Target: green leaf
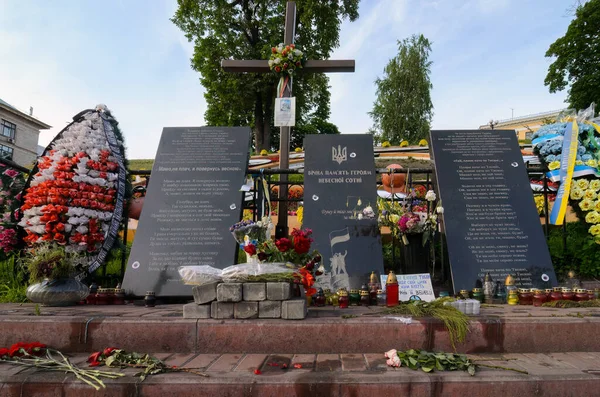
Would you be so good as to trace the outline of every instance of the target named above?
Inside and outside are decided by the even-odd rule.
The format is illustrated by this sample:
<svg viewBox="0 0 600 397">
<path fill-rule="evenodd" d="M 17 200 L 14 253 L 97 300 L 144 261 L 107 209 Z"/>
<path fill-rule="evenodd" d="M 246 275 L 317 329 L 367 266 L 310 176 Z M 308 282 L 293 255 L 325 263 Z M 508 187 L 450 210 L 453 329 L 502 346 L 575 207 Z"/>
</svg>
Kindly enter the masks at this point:
<svg viewBox="0 0 600 397">
<path fill-rule="evenodd" d="M 109 367 L 115 362 L 116 357 L 112 355 L 105 359 L 105 365 Z"/>
<path fill-rule="evenodd" d="M 474 376 L 476 371 L 476 369 L 475 365 L 469 365 L 467 369 L 467 372 L 472 376 Z"/>
<path fill-rule="evenodd" d="M 412 357 L 409 357 L 409 360 L 410 364 L 415 365 L 419 362 L 414 358 Z"/>
<path fill-rule="evenodd" d="M 433 371 L 433 369 L 435 368 L 431 367 L 422 366 L 421 368 L 424 372 L 428 373 L 432 371 Z"/>
</svg>

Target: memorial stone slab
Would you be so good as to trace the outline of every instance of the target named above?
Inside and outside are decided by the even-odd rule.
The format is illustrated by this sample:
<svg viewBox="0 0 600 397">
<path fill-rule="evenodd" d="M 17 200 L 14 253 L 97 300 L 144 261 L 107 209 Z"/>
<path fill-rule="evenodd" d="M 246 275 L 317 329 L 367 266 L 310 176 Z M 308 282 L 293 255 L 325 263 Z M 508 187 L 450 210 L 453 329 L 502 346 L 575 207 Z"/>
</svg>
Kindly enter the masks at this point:
<svg viewBox="0 0 600 397">
<path fill-rule="evenodd" d="M 330 277 L 330 289 L 335 290 L 342 288 L 358 288 L 368 281 L 371 270 L 383 274 L 383 264 L 381 238 L 378 223 L 377 190 L 372 137 L 368 135 L 309 135 L 304 140 L 305 156 L 304 227 L 313 229 L 314 247 L 321 253 L 326 272 Z M 326 276 L 319 281 L 324 282 Z"/>
<path fill-rule="evenodd" d="M 474 288 L 477 279 L 481 279 L 489 272 L 493 280 L 503 282 L 508 274 L 515 276 L 517 286 L 525 288 L 548 288 L 556 285 L 557 281 L 533 197 L 527 173 L 515 133 L 511 130 L 484 130 L 440 131 L 432 130 L 431 135 L 431 144 L 435 165 L 439 193 L 444 210 L 444 224 L 455 291 Z"/>
<path fill-rule="evenodd" d="M 229 227 L 240 219 L 243 198 L 240 188 L 244 182 L 249 153 L 250 127 L 168 127 L 163 130 L 135 238 L 125 274 L 123 286 L 128 293 L 138 296 L 144 295 L 146 291 L 154 291 L 157 296 L 192 296 L 191 286 L 183 285 L 177 270 L 181 266 L 206 265 L 222 269 L 235 263 L 236 244 L 229 231 Z"/>
</svg>

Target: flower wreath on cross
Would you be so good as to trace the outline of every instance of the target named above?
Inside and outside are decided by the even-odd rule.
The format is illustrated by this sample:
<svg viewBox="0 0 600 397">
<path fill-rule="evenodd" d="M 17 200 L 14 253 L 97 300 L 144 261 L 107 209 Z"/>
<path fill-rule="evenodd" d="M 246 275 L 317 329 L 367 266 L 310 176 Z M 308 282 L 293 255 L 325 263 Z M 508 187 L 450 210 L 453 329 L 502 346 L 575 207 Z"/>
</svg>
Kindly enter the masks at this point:
<svg viewBox="0 0 600 397">
<path fill-rule="evenodd" d="M 302 69 L 304 61 L 303 56 L 303 52 L 297 49 L 294 44 L 284 46 L 281 42 L 277 47 L 272 47 L 270 58 L 268 62 L 270 70 L 282 78 L 292 76 L 297 69 Z"/>
</svg>

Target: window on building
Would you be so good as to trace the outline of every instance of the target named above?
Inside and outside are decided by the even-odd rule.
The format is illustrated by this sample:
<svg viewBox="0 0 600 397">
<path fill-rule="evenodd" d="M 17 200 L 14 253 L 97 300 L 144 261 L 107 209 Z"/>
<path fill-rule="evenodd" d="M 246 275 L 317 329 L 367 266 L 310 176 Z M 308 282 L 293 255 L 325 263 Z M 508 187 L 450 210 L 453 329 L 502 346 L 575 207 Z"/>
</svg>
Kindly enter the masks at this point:
<svg viewBox="0 0 600 397">
<path fill-rule="evenodd" d="M 0 158 L 6 159 L 8 160 L 12 160 L 13 156 L 13 148 L 4 145 L 0 145 Z"/>
<path fill-rule="evenodd" d="M 1 120 L 0 129 L 0 134 L 5 137 L 7 137 L 13 139 L 15 138 L 16 129 L 16 125 L 15 124 L 10 122 L 3 119 Z"/>
</svg>

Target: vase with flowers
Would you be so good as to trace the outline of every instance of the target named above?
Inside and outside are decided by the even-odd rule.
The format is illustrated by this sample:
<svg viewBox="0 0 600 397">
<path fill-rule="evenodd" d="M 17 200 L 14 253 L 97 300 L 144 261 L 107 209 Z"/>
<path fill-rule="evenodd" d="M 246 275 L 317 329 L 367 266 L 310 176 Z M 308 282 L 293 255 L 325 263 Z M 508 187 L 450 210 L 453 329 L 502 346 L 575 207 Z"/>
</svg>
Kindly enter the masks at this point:
<svg viewBox="0 0 600 397">
<path fill-rule="evenodd" d="M 45 306 L 65 306 L 75 304 L 85 299 L 89 293 L 88 287 L 73 276 L 83 271 L 87 262 L 84 255 L 73 252 L 67 252 L 64 247 L 54 243 L 46 243 L 29 250 L 21 260 L 21 264 L 28 273 L 33 284 L 28 287 L 26 294 L 29 300 L 35 303 L 39 303 Z"/>
</svg>

